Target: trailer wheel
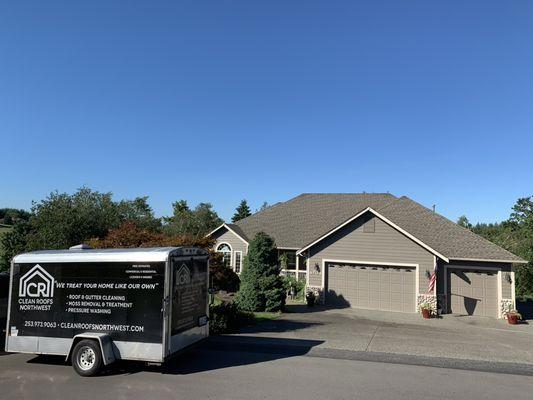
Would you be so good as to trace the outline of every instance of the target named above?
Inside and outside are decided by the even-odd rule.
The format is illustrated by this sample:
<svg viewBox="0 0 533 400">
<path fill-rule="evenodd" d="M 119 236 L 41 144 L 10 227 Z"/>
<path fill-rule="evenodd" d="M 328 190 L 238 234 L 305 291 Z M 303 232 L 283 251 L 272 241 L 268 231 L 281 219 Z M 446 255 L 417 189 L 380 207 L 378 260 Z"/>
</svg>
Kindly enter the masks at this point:
<svg viewBox="0 0 533 400">
<path fill-rule="evenodd" d="M 95 376 L 100 370 L 103 363 L 101 350 L 99 345 L 93 340 L 82 340 L 77 343 L 73 350 L 71 359 L 74 370 L 81 376 Z"/>
</svg>

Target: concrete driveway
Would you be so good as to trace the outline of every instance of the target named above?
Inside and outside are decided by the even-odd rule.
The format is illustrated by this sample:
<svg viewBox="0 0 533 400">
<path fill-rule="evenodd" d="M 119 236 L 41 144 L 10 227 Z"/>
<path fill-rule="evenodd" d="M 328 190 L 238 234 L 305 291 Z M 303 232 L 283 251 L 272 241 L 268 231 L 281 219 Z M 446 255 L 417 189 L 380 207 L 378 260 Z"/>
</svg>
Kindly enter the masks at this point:
<svg viewBox="0 0 533 400">
<path fill-rule="evenodd" d="M 309 309 L 302 305 L 290 305 L 287 312 L 278 319 L 262 323 L 256 326 L 244 328 L 237 336 L 247 337 L 295 339 L 318 341 L 317 348 L 348 350 L 360 352 L 385 353 L 497 362 L 533 364 L 533 325 L 525 324 L 515 326 L 509 325 L 506 321 L 480 317 L 447 315 L 437 319 L 425 320 L 418 314 L 410 314 L 351 309 L 329 309 L 320 307 Z"/>
</svg>

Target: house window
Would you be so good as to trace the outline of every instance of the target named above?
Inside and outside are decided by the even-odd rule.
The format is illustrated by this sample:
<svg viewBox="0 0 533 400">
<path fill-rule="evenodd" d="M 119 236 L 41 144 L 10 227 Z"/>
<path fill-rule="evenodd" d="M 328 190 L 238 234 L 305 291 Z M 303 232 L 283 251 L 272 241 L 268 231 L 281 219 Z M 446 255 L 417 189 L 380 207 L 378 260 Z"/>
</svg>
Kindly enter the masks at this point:
<svg viewBox="0 0 533 400">
<path fill-rule="evenodd" d="M 242 252 L 240 251 L 235 251 L 235 273 L 240 274 L 242 267 Z"/>
<path fill-rule="evenodd" d="M 221 243 L 217 248 L 217 252 L 221 253 L 223 256 L 223 263 L 225 267 L 231 268 L 232 266 L 231 259 L 231 255 L 232 251 L 230 246 L 225 243 Z"/>
<path fill-rule="evenodd" d="M 285 270 L 295 270 L 296 268 L 296 252 L 294 251 L 288 251 L 280 250 L 279 253 L 279 261 L 282 269 Z"/>
</svg>

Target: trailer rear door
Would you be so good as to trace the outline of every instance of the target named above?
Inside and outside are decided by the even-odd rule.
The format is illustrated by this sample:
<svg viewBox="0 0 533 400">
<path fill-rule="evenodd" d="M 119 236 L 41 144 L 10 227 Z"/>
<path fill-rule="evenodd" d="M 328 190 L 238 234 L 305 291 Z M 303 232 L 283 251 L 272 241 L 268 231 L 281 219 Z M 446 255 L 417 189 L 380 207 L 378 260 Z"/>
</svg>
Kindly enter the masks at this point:
<svg viewBox="0 0 533 400">
<path fill-rule="evenodd" d="M 208 256 L 196 257 L 171 257 L 172 285 L 171 298 L 170 335 L 173 336 L 200 326 L 207 325 L 208 289 Z"/>
</svg>

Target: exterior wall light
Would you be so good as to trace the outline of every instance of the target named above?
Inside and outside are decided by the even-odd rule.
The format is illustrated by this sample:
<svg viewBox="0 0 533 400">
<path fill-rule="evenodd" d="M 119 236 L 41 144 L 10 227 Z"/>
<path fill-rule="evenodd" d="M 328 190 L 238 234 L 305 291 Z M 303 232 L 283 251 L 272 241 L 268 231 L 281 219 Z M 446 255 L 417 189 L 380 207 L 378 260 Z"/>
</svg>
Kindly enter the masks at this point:
<svg viewBox="0 0 533 400">
<path fill-rule="evenodd" d="M 505 274 L 505 279 L 507 283 L 511 284 L 512 283 L 512 279 L 510 274 L 508 273 Z"/>
</svg>

